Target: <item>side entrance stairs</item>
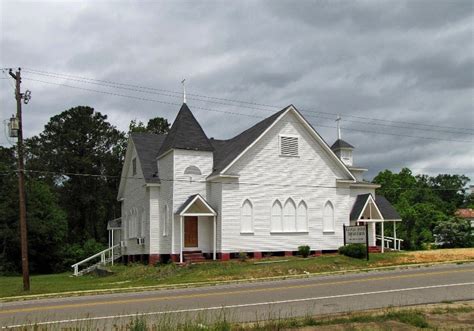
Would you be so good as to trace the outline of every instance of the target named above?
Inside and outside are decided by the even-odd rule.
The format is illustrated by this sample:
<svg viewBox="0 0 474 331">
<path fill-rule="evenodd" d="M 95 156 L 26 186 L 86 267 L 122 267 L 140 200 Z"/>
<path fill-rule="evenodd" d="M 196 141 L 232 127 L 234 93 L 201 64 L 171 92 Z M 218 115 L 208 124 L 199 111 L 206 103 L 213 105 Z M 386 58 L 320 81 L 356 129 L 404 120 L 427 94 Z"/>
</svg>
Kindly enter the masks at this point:
<svg viewBox="0 0 474 331">
<path fill-rule="evenodd" d="M 193 263 L 197 263 L 206 261 L 205 260 L 205 258 L 201 251 L 197 250 L 198 251 L 183 251 L 183 254 L 184 262 Z"/>
<path fill-rule="evenodd" d="M 74 271 L 74 276 L 78 276 L 92 272 L 100 266 L 103 266 L 109 264 L 113 265 L 114 261 L 118 259 L 122 256 L 121 251 L 120 245 L 115 245 L 104 250 L 81 261 L 71 266 Z M 83 269 L 79 269 L 82 265 Z"/>
</svg>

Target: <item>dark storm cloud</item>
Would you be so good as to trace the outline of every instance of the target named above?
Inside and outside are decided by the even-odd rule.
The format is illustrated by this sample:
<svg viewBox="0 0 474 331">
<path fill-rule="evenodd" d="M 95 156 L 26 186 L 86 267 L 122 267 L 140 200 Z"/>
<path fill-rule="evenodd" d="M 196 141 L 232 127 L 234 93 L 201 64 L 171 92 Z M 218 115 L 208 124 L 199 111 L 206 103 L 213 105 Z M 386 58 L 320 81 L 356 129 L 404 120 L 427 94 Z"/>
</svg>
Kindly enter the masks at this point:
<svg viewBox="0 0 474 331">
<path fill-rule="evenodd" d="M 267 107 L 189 96 L 188 103 L 208 135 L 218 138 L 229 138 L 282 107 L 292 103 L 299 108 L 329 143 L 335 140 L 334 118 L 338 113 L 342 115 L 343 138 L 356 146 L 355 157 L 357 163 L 370 169 L 370 177 L 386 167 L 397 171 L 404 166 L 411 167 L 417 172 L 463 172 L 474 178 L 474 144 L 449 140 L 472 142 L 474 123 L 473 100 L 473 67 L 474 57 L 473 26 L 473 1 L 429 1 L 248 1 L 236 3 L 213 1 L 191 2 L 123 2 L 119 1 L 61 2 L 43 2 L 1 1 L 1 67 L 18 66 L 180 92 L 180 79 L 187 78 L 189 93 L 276 106 Z M 107 115 L 111 123 L 125 131 L 131 119 L 146 120 L 158 115 L 173 120 L 182 100 L 180 94 L 138 89 L 126 90 L 28 73 L 24 70 L 24 87 L 33 90 L 33 100 L 25 109 L 25 128 L 27 137 L 39 133 L 51 115 L 77 105 L 89 105 Z M 0 80 L 0 101 L 2 121 L 10 115 L 15 106 L 11 87 L 6 80 Z M 134 99 L 36 82 L 32 79 L 127 95 L 156 101 Z M 380 122 L 369 118 L 428 124 L 432 126 L 417 126 L 404 123 Z M 471 128 L 470 131 L 437 127 Z M 421 139 L 417 137 L 437 138 L 442 140 Z M 1 135 L 0 144 L 7 141 Z"/>
</svg>

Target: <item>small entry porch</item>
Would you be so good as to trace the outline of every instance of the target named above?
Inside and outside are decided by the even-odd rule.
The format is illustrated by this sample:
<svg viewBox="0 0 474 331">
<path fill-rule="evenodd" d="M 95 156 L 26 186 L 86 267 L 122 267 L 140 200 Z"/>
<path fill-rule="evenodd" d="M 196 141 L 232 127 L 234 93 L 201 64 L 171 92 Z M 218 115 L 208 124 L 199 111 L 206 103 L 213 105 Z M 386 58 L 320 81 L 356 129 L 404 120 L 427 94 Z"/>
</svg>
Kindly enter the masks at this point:
<svg viewBox="0 0 474 331">
<path fill-rule="evenodd" d="M 362 195 L 358 195 L 351 212 L 351 225 L 360 225 L 367 224 L 369 231 L 369 247 L 380 247 L 380 251 L 383 253 L 386 249 L 397 250 L 401 250 L 403 239 L 397 238 L 397 223 L 402 221 L 400 216 L 390 203 L 382 196 L 376 196 L 375 198 L 370 194 L 366 194 Z M 385 236 L 385 228 L 388 221 L 392 227 L 392 236 Z"/>
<path fill-rule="evenodd" d="M 217 239 L 216 226 L 217 218 L 217 213 L 201 195 L 197 194 L 189 197 L 177 210 L 176 214 L 179 218 L 179 228 L 178 232 L 179 246 L 179 262 L 182 263 L 186 260 L 197 261 L 202 260 L 202 251 L 212 252 L 212 259 L 216 261 Z"/>
</svg>

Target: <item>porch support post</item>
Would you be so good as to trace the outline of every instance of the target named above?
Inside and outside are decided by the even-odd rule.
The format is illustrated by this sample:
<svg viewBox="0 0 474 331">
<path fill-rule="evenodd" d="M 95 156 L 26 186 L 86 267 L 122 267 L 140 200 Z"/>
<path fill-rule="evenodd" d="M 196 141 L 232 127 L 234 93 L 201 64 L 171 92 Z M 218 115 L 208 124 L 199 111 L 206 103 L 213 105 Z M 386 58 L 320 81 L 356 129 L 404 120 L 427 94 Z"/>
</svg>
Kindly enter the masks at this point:
<svg viewBox="0 0 474 331">
<path fill-rule="evenodd" d="M 384 233 L 384 221 L 382 221 L 381 224 L 381 239 L 382 241 L 381 252 L 384 253 L 385 240 Z"/>
<path fill-rule="evenodd" d="M 216 260 L 216 243 L 217 239 L 216 228 L 216 215 L 214 215 L 213 218 L 213 260 Z"/>
<path fill-rule="evenodd" d="M 114 229 L 112 229 L 111 232 L 111 248 L 112 246 L 111 253 L 111 265 L 114 265 L 114 247 L 113 249 L 114 245 Z"/>
<path fill-rule="evenodd" d="M 184 238 L 183 223 L 183 216 L 180 216 L 180 263 L 183 263 L 183 242 Z"/>
<path fill-rule="evenodd" d="M 393 229 L 394 245 L 394 249 L 397 250 L 399 249 L 398 246 L 396 232 L 396 223 L 394 220 L 393 225 Z"/>
</svg>

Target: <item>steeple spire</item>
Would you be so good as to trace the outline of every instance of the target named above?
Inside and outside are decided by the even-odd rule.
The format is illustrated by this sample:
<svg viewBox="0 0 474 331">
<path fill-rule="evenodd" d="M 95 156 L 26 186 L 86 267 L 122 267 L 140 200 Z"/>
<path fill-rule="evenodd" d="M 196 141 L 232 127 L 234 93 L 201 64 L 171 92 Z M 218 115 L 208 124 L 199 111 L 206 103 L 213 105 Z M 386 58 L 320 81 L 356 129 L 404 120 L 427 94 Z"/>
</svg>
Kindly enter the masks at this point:
<svg viewBox="0 0 474 331">
<path fill-rule="evenodd" d="M 185 84 L 185 80 L 187 79 L 183 79 L 181 82 L 183 86 L 183 103 L 186 104 L 186 95 Z"/>
<path fill-rule="evenodd" d="M 338 113 L 336 120 L 335 120 L 337 124 L 337 128 L 338 140 L 342 139 L 341 138 L 341 134 L 340 125 L 341 117 Z"/>
</svg>

